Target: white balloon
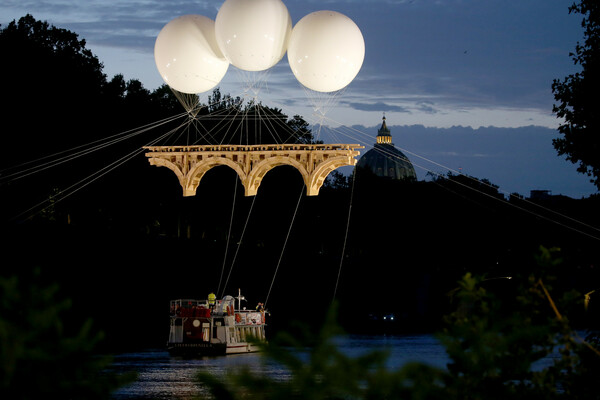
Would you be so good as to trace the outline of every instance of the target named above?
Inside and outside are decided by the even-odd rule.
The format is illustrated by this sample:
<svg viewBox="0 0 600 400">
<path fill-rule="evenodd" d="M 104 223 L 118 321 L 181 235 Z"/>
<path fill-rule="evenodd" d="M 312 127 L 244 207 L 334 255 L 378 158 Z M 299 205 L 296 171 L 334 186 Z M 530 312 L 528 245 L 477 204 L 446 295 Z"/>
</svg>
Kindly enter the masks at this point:
<svg viewBox="0 0 600 400">
<path fill-rule="evenodd" d="M 185 15 L 174 19 L 164 26 L 157 37 L 154 50 L 155 62 L 159 72 L 165 82 L 171 87 L 179 92 L 192 94 L 205 92 L 215 87 L 222 79 L 227 71 L 229 64 L 223 55 L 216 41 L 214 31 L 214 21 L 207 17 L 200 15 Z"/>
<path fill-rule="evenodd" d="M 217 42 L 222 52 L 232 65 L 247 71 L 260 71 L 268 69 L 278 63 L 284 56 L 292 29 L 292 21 L 287 8 L 281 0 L 226 0 L 219 10 L 215 22 L 215 31 Z"/>
<path fill-rule="evenodd" d="M 331 92 L 344 88 L 356 77 L 364 61 L 365 49 L 364 39 L 358 26 L 348 17 L 338 12 L 325 10 L 311 13 L 302 18 L 293 29 L 288 45 L 288 61 L 293 73 L 300 83 L 310 89 L 321 92 Z"/>
</svg>

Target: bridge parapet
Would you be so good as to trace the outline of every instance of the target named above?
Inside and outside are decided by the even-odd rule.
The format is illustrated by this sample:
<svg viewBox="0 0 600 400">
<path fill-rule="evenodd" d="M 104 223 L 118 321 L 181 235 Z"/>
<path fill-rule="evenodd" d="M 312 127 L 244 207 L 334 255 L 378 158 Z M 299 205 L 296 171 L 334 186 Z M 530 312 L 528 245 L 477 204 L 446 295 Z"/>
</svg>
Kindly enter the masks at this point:
<svg viewBox="0 0 600 400">
<path fill-rule="evenodd" d="M 263 178 L 269 170 L 280 165 L 290 165 L 296 168 L 301 174 L 307 189 L 307 195 L 312 196 L 317 195 L 325 179 L 330 172 L 342 166 L 352 166 L 356 164 L 356 157 L 361 153 L 357 150 L 365 147 L 357 144 L 284 144 L 238 145 L 220 145 L 162 146 L 153 146 L 143 147 L 148 150 L 146 154 L 151 165 L 167 167 L 175 173 L 183 189 L 183 196 L 194 196 L 201 179 L 208 170 L 219 165 L 227 165 L 236 171 L 245 189 L 245 196 L 255 196 Z"/>
</svg>

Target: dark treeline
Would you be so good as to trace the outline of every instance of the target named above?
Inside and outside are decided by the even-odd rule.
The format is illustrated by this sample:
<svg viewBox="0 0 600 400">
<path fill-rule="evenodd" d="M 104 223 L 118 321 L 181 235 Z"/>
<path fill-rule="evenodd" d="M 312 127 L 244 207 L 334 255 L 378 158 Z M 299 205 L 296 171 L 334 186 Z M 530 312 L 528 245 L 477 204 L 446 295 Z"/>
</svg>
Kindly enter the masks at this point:
<svg viewBox="0 0 600 400">
<path fill-rule="evenodd" d="M 512 276 L 532 267 L 538 246 L 560 247 L 564 258 L 558 283 L 586 292 L 599 287 L 597 239 L 569 228 L 576 224 L 520 198 L 503 199 L 489 182 L 462 176 L 444 176 L 425 182 L 388 181 L 359 170 L 352 178 L 333 173 L 318 197 L 306 197 L 300 173 L 291 167 L 277 167 L 266 175 L 255 197 L 243 197 L 243 189 L 235 172 L 225 167 L 214 168 L 202 179 L 196 196 L 184 198 L 176 177 L 168 169 L 151 167 L 142 153 L 66 197 L 59 196 L 30 212 L 20 213 L 46 200 L 122 156 L 138 149 L 179 124 L 174 122 L 93 153 L 19 179 L 5 179 L 9 167 L 187 112 L 166 86 L 150 92 L 137 80 L 126 81 L 119 75 L 107 80 L 101 65 L 75 34 L 49 26 L 29 16 L 0 30 L 0 49 L 20 62 L 0 64 L 0 71 L 8 80 L 2 182 L 2 244 L 6 261 L 1 274 L 22 274 L 40 266 L 44 280 L 57 281 L 74 303 L 74 319 L 91 317 L 107 335 L 107 344 L 121 349 L 137 346 L 163 346 L 167 338 L 168 300 L 175 298 L 201 298 L 218 289 L 234 296 L 240 287 L 252 307 L 267 298 L 275 330 L 296 319 L 312 322 L 322 318 L 336 293 L 343 325 L 351 331 L 370 326 L 369 314 L 395 313 L 400 331 L 436 329 L 448 308 L 447 294 L 466 271 L 493 277 Z M 223 118 L 205 119 L 200 129 L 177 132 L 169 143 L 236 143 L 313 141 L 307 125 L 300 116 L 289 117 L 267 106 L 243 103 L 216 90 L 202 113 L 255 116 L 265 112 L 285 125 L 280 138 L 255 134 L 261 127 L 240 117 L 247 125 L 235 131 L 217 129 Z M 598 197 L 585 199 L 549 198 L 540 205 L 598 227 Z"/>
<path fill-rule="evenodd" d="M 319 322 L 332 300 L 336 284 L 342 324 L 350 331 L 379 328 L 368 316 L 395 313 L 397 324 L 391 328 L 406 332 L 436 330 L 450 307 L 448 295 L 464 272 L 478 273 L 491 278 L 524 274 L 536 264 L 534 258 L 539 246 L 560 247 L 565 261 L 555 273 L 559 278 L 556 284 L 586 292 L 597 288 L 598 276 L 597 240 L 515 207 L 507 200 L 495 199 L 453 184 L 448 180 L 432 182 L 393 182 L 357 173 L 353 194 L 350 187 L 323 187 L 318 197 L 305 197 L 299 173 L 290 167 L 278 167 L 267 174 L 255 198 L 245 196 L 235 174 L 225 167 L 214 168 L 201 182 L 196 197 L 182 198 L 178 182 L 169 170 L 147 167 L 146 173 L 154 182 L 142 188 L 122 188 L 115 192 L 113 178 L 93 185 L 81 194 L 55 205 L 56 219 L 39 218 L 5 228 L 6 259 L 17 259 L 2 270 L 18 272 L 39 265 L 49 280 L 58 280 L 82 316 L 93 317 L 115 346 L 163 346 L 167 332 L 167 304 L 171 298 L 201 298 L 218 289 L 234 295 L 240 287 L 252 306 L 269 296 L 267 307 L 272 313 L 271 328 L 285 327 L 290 321 Z M 589 217 L 597 206 L 597 199 L 567 200 L 563 212 Z M 341 261 L 346 225 L 350 222 L 345 253 Z M 284 243 L 293 219 L 293 225 L 284 250 Z M 352 202 L 352 211 L 348 222 L 348 208 Z M 99 208 L 87 208 L 95 201 Z M 298 212 L 294 212 L 301 194 Z"/>
</svg>

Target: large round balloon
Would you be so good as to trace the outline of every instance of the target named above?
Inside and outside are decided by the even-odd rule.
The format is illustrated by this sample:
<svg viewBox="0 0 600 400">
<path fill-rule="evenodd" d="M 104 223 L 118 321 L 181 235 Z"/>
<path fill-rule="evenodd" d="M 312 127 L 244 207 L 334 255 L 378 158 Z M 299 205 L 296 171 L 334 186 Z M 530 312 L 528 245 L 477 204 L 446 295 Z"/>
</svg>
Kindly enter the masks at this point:
<svg viewBox="0 0 600 400">
<path fill-rule="evenodd" d="M 215 87 L 222 79 L 227 71 L 229 64 L 223 55 L 215 39 L 214 28 L 215 22 L 209 18 L 201 15 L 185 15 L 174 19 L 162 28 L 155 42 L 154 55 L 157 68 L 164 81 L 172 88 L 182 93 L 199 93 L 207 91 Z"/>
<path fill-rule="evenodd" d="M 231 64 L 243 70 L 250 71 L 260 71 L 268 69 L 278 63 L 284 56 L 292 29 L 292 22 L 287 8 L 281 0 L 226 0 L 219 10 L 215 22 L 215 32 L 217 41 L 223 53 Z"/>
<path fill-rule="evenodd" d="M 334 11 L 318 11 L 307 15 L 300 20 L 293 29 L 287 49 L 289 64 L 295 76 L 301 84 L 310 89 L 321 92 L 332 92 L 346 87 L 357 75 L 363 63 L 365 52 L 365 46 L 362 34 L 357 25 L 349 17 Z"/>
</svg>

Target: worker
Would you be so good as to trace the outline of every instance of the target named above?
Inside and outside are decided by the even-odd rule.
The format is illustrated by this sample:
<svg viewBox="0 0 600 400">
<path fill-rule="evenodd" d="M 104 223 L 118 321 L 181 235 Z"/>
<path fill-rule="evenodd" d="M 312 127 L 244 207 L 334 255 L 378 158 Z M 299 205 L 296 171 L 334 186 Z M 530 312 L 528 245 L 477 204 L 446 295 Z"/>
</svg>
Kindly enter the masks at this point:
<svg viewBox="0 0 600 400">
<path fill-rule="evenodd" d="M 208 304 L 210 308 L 214 307 L 215 305 L 216 299 L 216 295 L 214 293 L 210 293 L 208 296 Z"/>
</svg>

